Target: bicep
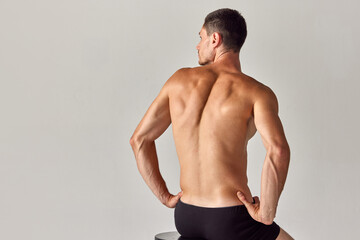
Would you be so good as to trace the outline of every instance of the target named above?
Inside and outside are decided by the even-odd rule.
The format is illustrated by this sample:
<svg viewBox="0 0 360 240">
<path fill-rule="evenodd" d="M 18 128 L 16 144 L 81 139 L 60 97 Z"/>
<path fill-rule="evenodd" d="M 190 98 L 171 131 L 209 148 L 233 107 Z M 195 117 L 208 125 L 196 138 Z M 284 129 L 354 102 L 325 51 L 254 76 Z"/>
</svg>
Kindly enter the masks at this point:
<svg viewBox="0 0 360 240">
<path fill-rule="evenodd" d="M 266 87 L 262 95 L 255 101 L 254 106 L 254 122 L 257 129 L 261 137 L 265 147 L 267 149 L 270 147 L 281 147 L 287 145 L 286 139 L 281 121 L 278 115 L 278 102 L 275 94 L 270 88 Z"/>
</svg>

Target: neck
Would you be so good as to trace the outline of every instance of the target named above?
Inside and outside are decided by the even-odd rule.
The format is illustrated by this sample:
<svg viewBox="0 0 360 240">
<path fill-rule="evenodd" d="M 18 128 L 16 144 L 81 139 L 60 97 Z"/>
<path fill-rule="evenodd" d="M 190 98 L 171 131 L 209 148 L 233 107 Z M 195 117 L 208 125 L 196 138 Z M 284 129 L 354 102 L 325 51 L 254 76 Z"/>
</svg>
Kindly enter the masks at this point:
<svg viewBox="0 0 360 240">
<path fill-rule="evenodd" d="M 233 51 L 229 50 L 225 50 L 216 55 L 214 60 L 213 63 L 217 65 L 223 65 L 227 67 L 225 68 L 235 69 L 241 72 L 241 67 L 239 57 L 239 53 L 234 53 Z"/>
</svg>

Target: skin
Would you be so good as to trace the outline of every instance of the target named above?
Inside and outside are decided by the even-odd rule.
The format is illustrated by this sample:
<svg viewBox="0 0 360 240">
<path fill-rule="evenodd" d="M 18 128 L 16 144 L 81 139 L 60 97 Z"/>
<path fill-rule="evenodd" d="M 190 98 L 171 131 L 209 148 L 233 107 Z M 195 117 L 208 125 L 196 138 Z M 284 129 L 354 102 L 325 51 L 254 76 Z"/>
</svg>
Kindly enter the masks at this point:
<svg viewBox="0 0 360 240">
<path fill-rule="evenodd" d="M 278 201 L 286 180 L 290 158 L 290 151 L 278 113 L 278 104 L 276 96 L 270 88 L 242 72 L 239 57 L 239 52 L 234 52 L 225 47 L 220 34 L 216 32 L 208 36 L 203 26 L 199 34 L 201 39 L 197 47 L 200 67 L 179 69 L 168 79 L 136 128 L 130 140 L 140 174 L 157 198 L 167 207 L 174 208 L 179 199 L 188 204 L 206 207 L 220 207 L 240 205 L 244 204 L 250 214 L 255 220 L 268 225 L 272 224 L 275 217 Z M 177 153 L 180 164 L 180 192 L 174 195 L 169 192 L 159 170 L 155 141 L 168 128 L 171 123 Z M 262 170 L 260 199 L 255 196 L 255 203 L 252 203 L 252 195 L 247 183 L 247 143 L 254 135 L 257 130 L 260 134 L 264 145 L 267 151 Z M 281 228 L 280 233 L 277 239 L 293 239 Z"/>
</svg>

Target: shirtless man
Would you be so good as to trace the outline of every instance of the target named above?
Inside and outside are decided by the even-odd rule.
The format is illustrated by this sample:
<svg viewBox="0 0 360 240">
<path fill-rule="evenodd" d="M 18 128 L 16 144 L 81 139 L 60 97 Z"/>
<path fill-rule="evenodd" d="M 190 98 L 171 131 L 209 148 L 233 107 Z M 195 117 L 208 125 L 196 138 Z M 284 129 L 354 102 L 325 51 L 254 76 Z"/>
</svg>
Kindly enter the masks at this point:
<svg viewBox="0 0 360 240">
<path fill-rule="evenodd" d="M 181 236 L 214 240 L 257 239 L 293 239 L 274 222 L 278 201 L 286 180 L 290 157 L 290 151 L 278 113 L 278 104 L 276 96 L 270 88 L 242 72 L 239 59 L 239 53 L 247 34 L 245 19 L 236 10 L 220 9 L 207 15 L 199 34 L 201 39 L 197 47 L 200 67 L 179 69 L 168 79 L 135 130 L 130 140 L 140 173 L 151 190 L 162 203 L 170 208 L 175 208 L 175 224 Z M 155 141 L 168 127 L 172 124 L 173 135 L 180 164 L 180 187 L 182 191 L 176 195 L 172 195 L 168 190 L 159 170 Z M 258 129 L 267 152 L 262 170 L 260 199 L 252 195 L 247 183 L 247 143 L 255 134 Z"/>
</svg>

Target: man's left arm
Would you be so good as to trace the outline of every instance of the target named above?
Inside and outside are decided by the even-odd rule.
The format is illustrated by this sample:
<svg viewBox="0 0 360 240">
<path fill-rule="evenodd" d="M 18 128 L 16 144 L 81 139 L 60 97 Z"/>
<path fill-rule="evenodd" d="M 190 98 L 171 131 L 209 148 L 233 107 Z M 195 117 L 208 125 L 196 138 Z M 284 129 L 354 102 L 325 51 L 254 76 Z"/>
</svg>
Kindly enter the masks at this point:
<svg viewBox="0 0 360 240">
<path fill-rule="evenodd" d="M 170 194 L 168 190 L 165 182 L 161 175 L 159 168 L 158 159 L 156 151 L 155 140 L 162 135 L 171 123 L 169 104 L 169 92 L 172 82 L 178 72 L 176 72 L 164 85 L 158 95 L 152 103 L 135 130 L 130 140 L 131 145 L 134 153 L 139 171 L 146 183 L 155 195 L 162 203 L 168 207 L 173 208 L 181 196 L 181 192 L 176 195 Z"/>
</svg>

